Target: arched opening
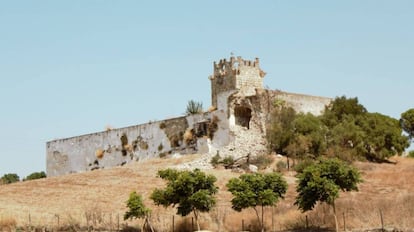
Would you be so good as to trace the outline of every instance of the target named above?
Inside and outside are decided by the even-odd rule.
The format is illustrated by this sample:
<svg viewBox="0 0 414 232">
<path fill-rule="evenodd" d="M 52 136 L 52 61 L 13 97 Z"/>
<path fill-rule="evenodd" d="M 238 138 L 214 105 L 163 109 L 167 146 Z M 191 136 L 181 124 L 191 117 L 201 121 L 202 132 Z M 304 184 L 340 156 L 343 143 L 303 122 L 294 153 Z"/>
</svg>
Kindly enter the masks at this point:
<svg viewBox="0 0 414 232">
<path fill-rule="evenodd" d="M 240 126 L 245 127 L 248 129 L 251 127 L 249 126 L 252 115 L 252 111 L 250 108 L 241 106 L 237 106 L 239 107 L 235 107 L 234 111 L 235 113 L 235 123 Z"/>
</svg>

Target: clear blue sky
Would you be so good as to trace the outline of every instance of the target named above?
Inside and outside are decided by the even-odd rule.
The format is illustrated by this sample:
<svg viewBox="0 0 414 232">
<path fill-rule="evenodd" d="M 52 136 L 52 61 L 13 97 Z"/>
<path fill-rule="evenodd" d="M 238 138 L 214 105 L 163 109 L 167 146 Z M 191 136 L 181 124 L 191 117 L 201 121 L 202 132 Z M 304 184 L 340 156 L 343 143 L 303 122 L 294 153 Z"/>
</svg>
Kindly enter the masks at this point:
<svg viewBox="0 0 414 232">
<path fill-rule="evenodd" d="M 345 1 L 189 1 L 89 1 L 81 0 L 59 1 L 6 1 L 0 1 L 0 123 L 0 175 L 11 172 L 24 177 L 32 172 L 45 170 L 45 143 L 50 140 L 105 130 L 105 126 L 122 127 L 180 115 L 184 112 L 187 101 L 191 99 L 202 101 L 206 109 L 210 104 L 210 85 L 208 77 L 212 72 L 212 62 L 230 56 L 230 52 L 247 59 L 260 58 L 262 67 L 267 73 L 265 84 L 271 88 L 285 91 L 332 97 L 344 95 L 358 98 L 369 111 L 378 112 L 398 118 L 402 112 L 414 107 L 413 89 L 414 85 L 414 1 L 349 0 Z"/>
</svg>

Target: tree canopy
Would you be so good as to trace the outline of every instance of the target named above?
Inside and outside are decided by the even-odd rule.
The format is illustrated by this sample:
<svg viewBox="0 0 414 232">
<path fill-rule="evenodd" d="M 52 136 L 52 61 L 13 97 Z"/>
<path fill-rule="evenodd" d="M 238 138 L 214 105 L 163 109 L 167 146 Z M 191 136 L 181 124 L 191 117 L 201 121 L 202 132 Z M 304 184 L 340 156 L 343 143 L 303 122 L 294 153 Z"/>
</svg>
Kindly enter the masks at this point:
<svg viewBox="0 0 414 232">
<path fill-rule="evenodd" d="M 270 123 L 268 127 L 267 136 L 271 149 L 280 154 L 293 158 L 316 158 L 322 155 L 335 156 L 345 160 L 350 160 L 361 159 L 373 161 L 382 161 L 394 155 L 401 154 L 409 145 L 408 138 L 402 134 L 402 129 L 398 120 L 382 114 L 367 112 L 364 106 L 359 103 L 357 98 L 347 98 L 343 96 L 337 98 L 327 107 L 322 115 L 318 117 L 310 114 L 295 113 L 293 109 L 284 107 L 278 107 L 272 115 Z M 410 117 L 406 113 L 400 123 L 409 128 Z M 413 115 L 413 125 L 414 123 L 414 113 Z"/>
<path fill-rule="evenodd" d="M 237 178 L 231 178 L 227 184 L 228 190 L 232 193 L 233 197 L 231 201 L 233 210 L 240 211 L 247 208 L 253 208 L 256 213 L 258 221 L 262 228 L 264 232 L 263 212 L 264 214 L 263 207 L 275 205 L 278 202 L 279 198 L 283 198 L 287 190 L 287 183 L 280 174 L 276 173 L 265 174 L 256 173 L 252 174 L 244 174 Z M 262 214 L 260 218 L 257 207 L 261 207 Z"/>
<path fill-rule="evenodd" d="M 150 198 L 154 201 L 156 205 L 161 205 L 165 207 L 178 205 L 177 208 L 177 215 L 185 216 L 193 212 L 195 217 L 198 228 L 200 231 L 200 227 L 198 221 L 198 216 L 199 212 L 208 212 L 215 205 L 216 201 L 214 196 L 218 190 L 214 183 L 217 181 L 216 177 L 212 175 L 207 175 L 203 172 L 197 169 L 193 171 L 180 171 L 172 169 L 167 169 L 158 171 L 159 177 L 167 181 L 167 186 L 163 189 L 155 189 Z"/>
<path fill-rule="evenodd" d="M 412 108 L 401 114 L 401 118 L 400 121 L 402 129 L 408 134 L 411 139 L 413 139 L 414 137 L 414 108 Z"/>
<path fill-rule="evenodd" d="M 295 203 L 303 212 L 308 211 L 313 209 L 317 202 L 321 202 L 326 203 L 332 206 L 334 213 L 336 226 L 338 231 L 335 205 L 335 201 L 339 196 L 339 191 L 358 191 L 358 183 L 362 182 L 359 172 L 351 166 L 336 158 L 331 159 L 322 159 L 315 163 L 310 165 L 303 170 L 303 172 L 298 174 L 297 196 Z"/>
</svg>

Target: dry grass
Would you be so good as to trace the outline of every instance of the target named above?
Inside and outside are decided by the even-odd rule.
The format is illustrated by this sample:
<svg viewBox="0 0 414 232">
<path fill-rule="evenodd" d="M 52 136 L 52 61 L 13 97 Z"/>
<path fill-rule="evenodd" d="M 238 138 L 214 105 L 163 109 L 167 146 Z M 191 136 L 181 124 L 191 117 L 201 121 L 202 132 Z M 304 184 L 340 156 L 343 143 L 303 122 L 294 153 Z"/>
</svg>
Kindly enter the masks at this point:
<svg viewBox="0 0 414 232">
<path fill-rule="evenodd" d="M 1 216 L 0 219 L 0 230 L 3 231 L 14 231 L 17 225 L 17 224 L 16 220 L 12 217 L 6 216 Z"/>
<path fill-rule="evenodd" d="M 104 151 L 101 149 L 97 149 L 95 152 L 95 154 L 96 158 L 101 159 L 102 159 L 104 155 Z"/>
<path fill-rule="evenodd" d="M 164 182 L 156 176 L 157 170 L 196 159 L 200 155 L 191 155 L 172 159 L 155 159 L 111 169 L 37 180 L 6 185 L 0 188 L 0 231 L 6 231 L 13 226 L 24 227 L 30 226 L 52 228 L 72 228 L 86 227 L 114 229 L 118 226 L 118 216 L 120 226 L 142 225 L 142 220 L 130 221 L 122 221 L 122 215 L 126 211 L 125 202 L 130 192 L 135 191 L 143 195 L 145 204 L 152 209 L 151 221 L 158 231 L 171 231 L 172 225 L 172 220 L 175 210 L 154 206 L 148 197 L 154 188 L 163 186 Z M 364 183 L 360 184 L 360 192 L 342 193 L 337 202 L 337 210 L 341 228 L 343 228 L 343 216 L 345 216 L 347 230 L 353 229 L 376 228 L 380 227 L 380 209 L 386 226 L 409 230 L 414 228 L 414 183 L 411 179 L 414 175 L 414 159 L 394 158 L 397 164 L 383 164 L 355 163 L 363 174 Z M 269 230 L 276 230 L 306 227 L 306 215 L 308 218 L 308 225 L 318 227 L 332 227 L 333 219 L 330 208 L 325 205 L 319 205 L 311 212 L 302 215 L 293 204 L 296 195 L 294 173 L 288 172 L 284 174 L 290 185 L 285 199 L 280 201 L 275 208 L 265 208 L 265 222 Z M 256 226 L 254 210 L 248 209 L 238 213 L 231 209 L 230 201 L 232 197 L 225 187 L 228 180 L 239 175 L 228 170 L 210 170 L 206 172 L 216 175 L 219 188 L 217 207 L 209 214 L 201 214 L 201 220 L 204 229 L 209 229 L 215 231 L 237 231 L 242 229 L 242 221 L 246 228 L 254 229 Z M 181 223 L 182 218 L 176 215 L 175 220 L 176 226 Z"/>
</svg>

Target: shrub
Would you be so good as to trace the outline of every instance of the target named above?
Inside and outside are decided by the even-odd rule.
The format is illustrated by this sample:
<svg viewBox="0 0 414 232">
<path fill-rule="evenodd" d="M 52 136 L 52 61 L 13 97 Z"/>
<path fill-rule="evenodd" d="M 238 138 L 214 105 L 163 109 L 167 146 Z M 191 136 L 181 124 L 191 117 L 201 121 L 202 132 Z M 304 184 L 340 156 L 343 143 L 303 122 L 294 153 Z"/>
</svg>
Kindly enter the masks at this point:
<svg viewBox="0 0 414 232">
<path fill-rule="evenodd" d="M 19 176 L 17 174 L 13 173 L 8 173 L 10 174 L 6 174 L 0 179 L 3 185 L 4 184 L 8 184 L 16 182 L 19 182 L 20 180 Z"/>
<path fill-rule="evenodd" d="M 217 167 L 220 163 L 221 158 L 219 154 L 216 154 L 215 156 L 211 158 L 210 164 L 214 167 Z"/>
<path fill-rule="evenodd" d="M 234 163 L 235 162 L 233 157 L 232 156 L 228 156 L 226 157 L 220 162 L 223 163 L 224 167 L 228 168 L 229 167 L 233 165 Z"/>
<path fill-rule="evenodd" d="M 286 162 L 285 162 L 281 160 L 282 161 L 278 161 L 276 165 L 276 169 L 278 172 L 282 172 L 286 170 L 287 169 L 287 165 Z"/>
<path fill-rule="evenodd" d="M 303 159 L 305 160 L 301 160 L 298 164 L 294 166 L 294 170 L 298 173 L 302 173 L 305 168 L 313 164 L 314 164 L 315 161 L 311 159 Z"/>
<path fill-rule="evenodd" d="M 203 112 L 203 104 L 201 102 L 197 102 L 193 100 L 190 100 L 187 105 L 186 112 L 187 115 L 198 114 Z"/>
<path fill-rule="evenodd" d="M 36 172 L 32 173 L 25 178 L 24 177 L 23 181 L 32 180 L 44 178 L 46 178 L 46 173 L 43 171 L 39 172 Z"/>
<path fill-rule="evenodd" d="M 273 160 L 272 159 L 270 155 L 259 155 L 255 157 L 250 161 L 250 164 L 256 165 L 258 168 L 259 169 L 264 169 L 271 164 Z"/>
<path fill-rule="evenodd" d="M 413 158 L 414 158 L 414 150 L 413 150 L 408 153 L 408 157 Z"/>
</svg>

